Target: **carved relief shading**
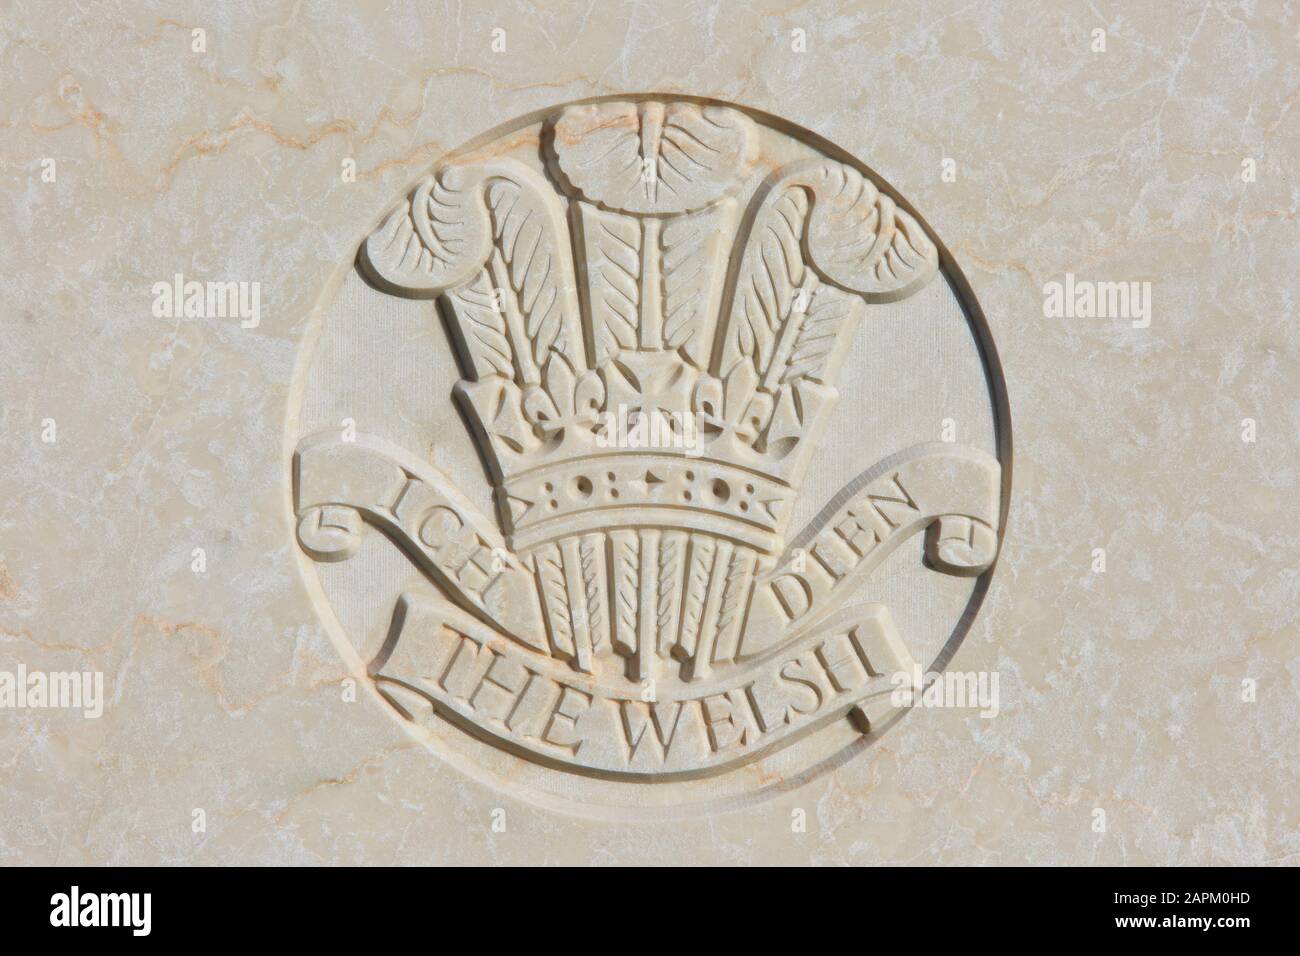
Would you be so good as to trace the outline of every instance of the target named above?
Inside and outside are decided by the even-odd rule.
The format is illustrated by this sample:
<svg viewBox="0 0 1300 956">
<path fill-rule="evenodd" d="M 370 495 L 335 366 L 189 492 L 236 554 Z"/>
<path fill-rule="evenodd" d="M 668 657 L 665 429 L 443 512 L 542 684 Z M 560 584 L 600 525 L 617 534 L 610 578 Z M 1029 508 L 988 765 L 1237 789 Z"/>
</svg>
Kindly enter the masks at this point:
<svg viewBox="0 0 1300 956">
<path fill-rule="evenodd" d="M 481 514 L 429 461 L 369 435 L 344 444 L 334 432 L 306 437 L 295 455 L 300 545 L 317 562 L 347 560 L 369 528 L 380 528 L 422 569 L 432 588 L 404 596 L 393 610 L 392 636 L 369 671 L 399 713 L 452 720 L 524 757 L 573 772 L 618 779 L 697 777 L 727 771 L 841 719 L 869 729 L 864 703 L 914 663 L 885 606 L 850 601 L 884 556 L 917 534 L 929 568 L 945 574 L 978 575 L 996 558 L 1000 493 L 999 461 L 978 449 L 941 443 L 906 449 L 868 470 L 806 529 L 790 528 L 795 503 L 837 401 L 836 379 L 855 336 L 869 333 L 872 306 L 913 295 L 939 272 L 939 252 L 920 224 L 860 170 L 821 155 L 773 164 L 763 155 L 760 123 L 736 108 L 676 100 L 610 101 L 561 108 L 541 123 L 534 164 L 508 154 L 450 160 L 422 180 L 363 243 L 359 262 L 374 283 L 390 295 L 435 300 L 464 376 L 452 388 L 491 477 L 496 515 Z M 822 675 L 815 708 L 797 694 L 806 668 Z"/>
</svg>

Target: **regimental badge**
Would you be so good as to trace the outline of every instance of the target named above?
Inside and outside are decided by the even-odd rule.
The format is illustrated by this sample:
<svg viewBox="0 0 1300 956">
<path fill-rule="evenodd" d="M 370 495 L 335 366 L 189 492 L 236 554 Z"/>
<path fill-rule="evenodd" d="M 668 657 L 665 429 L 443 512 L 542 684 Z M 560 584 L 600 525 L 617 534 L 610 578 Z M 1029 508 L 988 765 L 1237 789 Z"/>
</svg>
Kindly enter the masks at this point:
<svg viewBox="0 0 1300 956">
<path fill-rule="evenodd" d="M 446 410 L 404 407 L 396 433 L 369 398 L 385 381 L 344 388 L 362 410 L 343 427 L 305 427 L 293 455 L 296 541 L 320 576 L 322 599 L 374 634 L 345 636 L 376 692 L 433 744 L 505 778 L 561 793 L 574 785 L 537 782 L 577 774 L 609 793 L 643 784 L 679 786 L 685 801 L 707 792 L 760 790 L 770 778 L 794 779 L 894 720 L 896 677 L 930 667 L 870 583 L 889 555 L 932 576 L 974 579 L 994 564 L 1004 515 L 1006 421 L 995 421 L 992 448 L 936 439 L 899 449 L 860 446 L 853 421 L 898 411 L 861 406 L 872 380 L 909 361 L 917 377 L 927 374 L 925 342 L 913 356 L 871 348 L 875 315 L 894 318 L 947 271 L 934 238 L 869 171 L 782 124 L 718 103 L 655 96 L 581 103 L 522 121 L 491 141 L 452 155 L 421 180 L 360 245 L 350 304 L 337 305 L 320 349 L 373 350 Z M 830 442 L 847 448 L 858 464 L 838 493 L 808 509 L 803 490 Z M 988 375 L 991 345 L 981 327 L 963 332 Z M 846 409 L 838 387 L 853 361 L 857 407 Z M 401 446 L 412 427 L 428 434 L 426 447 Z M 454 452 L 470 443 L 480 461 L 477 470 Z M 408 371 L 428 353 L 428 373 Z"/>
</svg>

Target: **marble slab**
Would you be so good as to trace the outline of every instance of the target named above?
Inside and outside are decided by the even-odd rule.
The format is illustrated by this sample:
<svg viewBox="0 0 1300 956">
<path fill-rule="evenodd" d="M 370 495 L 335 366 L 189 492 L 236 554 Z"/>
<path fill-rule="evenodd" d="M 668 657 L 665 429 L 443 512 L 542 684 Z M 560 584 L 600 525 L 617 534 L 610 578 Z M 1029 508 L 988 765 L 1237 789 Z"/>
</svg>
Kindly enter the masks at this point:
<svg viewBox="0 0 1300 956">
<path fill-rule="evenodd" d="M 817 3 L 771 10 L 726 3 L 556 5 L 11 3 L 0 14 L 0 221 L 9 240 L 0 254 L 0 862 L 7 864 L 1292 864 L 1299 858 L 1300 334 L 1296 332 L 1296 15 L 1282 6 L 1012 3 Z M 639 420 L 667 423 L 649 445 L 628 431 Z"/>
</svg>

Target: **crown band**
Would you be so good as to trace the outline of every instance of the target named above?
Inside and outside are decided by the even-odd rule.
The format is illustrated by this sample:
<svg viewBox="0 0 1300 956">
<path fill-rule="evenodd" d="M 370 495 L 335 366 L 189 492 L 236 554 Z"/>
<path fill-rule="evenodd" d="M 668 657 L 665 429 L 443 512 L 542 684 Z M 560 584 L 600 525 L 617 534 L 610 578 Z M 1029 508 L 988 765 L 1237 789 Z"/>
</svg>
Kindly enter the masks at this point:
<svg viewBox="0 0 1300 956">
<path fill-rule="evenodd" d="M 572 461 L 534 470 L 506 483 L 502 490 L 502 520 L 512 530 L 511 541 L 516 548 L 525 548 L 564 534 L 618 527 L 674 526 L 717 534 L 751 546 L 768 554 L 776 549 L 793 489 L 765 476 L 722 462 L 660 454 L 622 454 L 585 461 L 578 469 Z"/>
</svg>

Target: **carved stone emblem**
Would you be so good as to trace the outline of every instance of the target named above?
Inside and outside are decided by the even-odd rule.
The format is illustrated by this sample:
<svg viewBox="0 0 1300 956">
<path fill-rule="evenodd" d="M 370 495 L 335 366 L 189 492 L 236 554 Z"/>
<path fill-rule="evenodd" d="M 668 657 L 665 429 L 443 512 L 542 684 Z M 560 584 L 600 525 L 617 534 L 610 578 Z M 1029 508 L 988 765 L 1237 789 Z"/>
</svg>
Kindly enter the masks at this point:
<svg viewBox="0 0 1300 956">
<path fill-rule="evenodd" d="M 882 449 L 860 444 L 855 420 L 899 413 L 899 406 L 869 408 L 871 381 L 910 366 L 909 388 L 929 374 L 923 342 L 911 356 L 896 349 L 909 308 L 931 315 L 954 296 L 944 285 L 937 241 L 869 171 L 737 107 L 662 97 L 606 100 L 557 108 L 438 163 L 366 238 L 328 313 L 302 392 L 293 457 L 295 533 L 326 615 L 367 680 L 401 719 L 458 764 L 538 790 L 630 805 L 654 783 L 656 805 L 763 789 L 766 775 L 795 779 L 893 721 L 895 676 L 931 667 L 872 586 L 873 572 L 893 553 L 926 578 L 949 578 L 971 608 L 998 551 L 1005 490 L 998 448 L 938 439 Z M 805 500 L 829 444 L 856 467 L 829 500 Z M 876 315 L 891 317 L 890 343 L 872 347 Z M 839 386 L 851 362 L 855 405 L 847 409 Z M 968 414 L 1004 431 L 990 407 Z M 956 619 L 941 626 L 943 641 L 962 628 Z"/>
</svg>

